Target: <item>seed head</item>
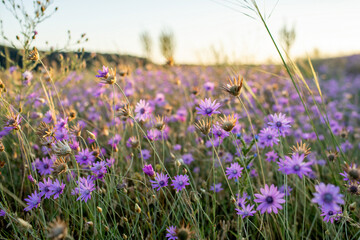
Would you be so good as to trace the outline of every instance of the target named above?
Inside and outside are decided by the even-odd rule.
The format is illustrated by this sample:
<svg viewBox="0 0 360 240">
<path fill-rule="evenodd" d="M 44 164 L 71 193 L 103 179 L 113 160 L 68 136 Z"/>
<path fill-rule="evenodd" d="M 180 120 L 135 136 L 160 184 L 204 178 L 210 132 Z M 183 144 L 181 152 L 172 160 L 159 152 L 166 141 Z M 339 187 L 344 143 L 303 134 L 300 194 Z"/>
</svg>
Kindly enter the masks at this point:
<svg viewBox="0 0 360 240">
<path fill-rule="evenodd" d="M 221 87 L 224 90 L 230 94 L 236 97 L 238 97 L 240 95 L 243 83 L 243 79 L 242 77 L 240 81 L 240 76 L 236 77 L 233 78 L 233 82 L 230 77 L 229 80 L 229 84 L 226 85 Z"/>
<path fill-rule="evenodd" d="M 212 124 L 211 120 L 208 118 L 204 119 L 206 120 L 201 120 L 195 123 L 194 126 L 195 124 L 196 129 L 203 133 L 204 135 L 208 135 L 210 131 Z"/>
<path fill-rule="evenodd" d="M 39 54 L 37 49 L 36 48 L 35 46 L 32 51 L 30 51 L 28 56 L 27 59 L 31 61 L 38 61 L 39 59 Z"/>
<path fill-rule="evenodd" d="M 48 224 L 47 231 L 47 238 L 54 240 L 61 240 L 66 238 L 67 236 L 68 230 L 67 225 L 64 221 L 59 218 L 61 217 L 57 217 L 54 221 Z"/>
<path fill-rule="evenodd" d="M 358 167 L 355 166 L 357 165 L 353 163 L 350 165 L 347 164 L 349 163 L 345 163 L 345 166 L 343 168 L 344 170 L 347 174 L 350 181 L 360 181 L 360 166 Z"/>
<path fill-rule="evenodd" d="M 234 115 L 233 113 L 233 115 L 229 115 L 222 118 L 223 117 L 220 117 L 220 121 L 221 127 L 222 129 L 228 132 L 233 131 L 231 130 L 235 127 L 237 120 L 237 119 Z"/>
<path fill-rule="evenodd" d="M 58 158 L 57 158 L 52 167 L 53 168 L 53 172 L 52 172 L 54 176 L 60 175 L 64 173 L 68 170 L 68 166 L 65 159 L 66 158 L 60 157 Z"/>
<path fill-rule="evenodd" d="M 297 154 L 302 155 L 303 153 L 305 157 L 309 155 L 311 153 L 311 149 L 307 143 L 302 143 L 302 141 L 296 143 L 296 147 L 295 145 L 291 147 L 292 153 L 292 155 L 296 155 Z"/>
<path fill-rule="evenodd" d="M 326 151 L 327 158 L 330 162 L 334 162 L 337 158 L 338 157 L 338 153 L 335 149 L 335 151 Z"/>
<path fill-rule="evenodd" d="M 162 116 L 157 116 L 156 118 L 156 122 L 154 126 L 155 128 L 161 131 L 164 130 L 165 126 L 164 117 Z"/>
</svg>

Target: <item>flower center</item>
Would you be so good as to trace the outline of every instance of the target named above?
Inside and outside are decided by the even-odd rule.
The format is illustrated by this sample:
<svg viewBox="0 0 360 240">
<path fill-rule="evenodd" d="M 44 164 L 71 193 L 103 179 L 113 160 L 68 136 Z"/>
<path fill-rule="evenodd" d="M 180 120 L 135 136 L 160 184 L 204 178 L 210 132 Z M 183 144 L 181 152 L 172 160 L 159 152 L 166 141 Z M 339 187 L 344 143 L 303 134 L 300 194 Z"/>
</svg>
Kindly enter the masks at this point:
<svg viewBox="0 0 360 240">
<path fill-rule="evenodd" d="M 333 161 L 335 159 L 334 155 L 329 155 L 328 157 L 329 161 Z"/>
<path fill-rule="evenodd" d="M 141 114 L 144 114 L 145 113 L 145 109 L 143 108 L 141 108 L 140 111 Z"/>
<path fill-rule="evenodd" d="M 356 186 L 352 185 L 353 186 L 350 186 L 349 190 L 351 193 L 355 193 L 359 190 L 358 189 Z"/>
<path fill-rule="evenodd" d="M 212 113 L 212 109 L 210 108 L 206 108 L 205 110 L 206 114 L 208 114 Z"/>
<path fill-rule="evenodd" d="M 293 169 L 295 171 L 299 171 L 300 170 L 300 166 L 298 164 L 294 166 Z"/>
<path fill-rule="evenodd" d="M 88 159 L 88 157 L 87 156 L 83 156 L 83 158 L 82 158 L 84 161 Z"/>
<path fill-rule="evenodd" d="M 217 135 L 220 136 L 222 135 L 222 133 L 219 129 L 219 131 L 217 131 Z"/>
<path fill-rule="evenodd" d="M 274 200 L 272 196 L 268 196 L 267 198 L 266 196 L 266 201 L 269 205 L 270 204 L 274 202 Z"/>
<path fill-rule="evenodd" d="M 279 121 L 278 122 L 277 120 L 276 125 L 279 129 L 282 125 L 283 124 Z"/>
<path fill-rule="evenodd" d="M 330 216 L 332 216 L 334 214 L 333 211 L 329 211 L 328 214 Z"/>
<path fill-rule="evenodd" d="M 331 193 L 325 193 L 323 197 L 324 202 L 327 203 L 331 203 L 333 201 L 333 197 Z"/>
<path fill-rule="evenodd" d="M 181 186 L 184 184 L 183 181 L 180 181 L 179 184 Z"/>
<path fill-rule="evenodd" d="M 267 137 L 270 141 L 272 139 L 272 135 L 268 135 Z"/>
<path fill-rule="evenodd" d="M 47 192 L 49 191 L 49 187 L 45 187 L 44 191 Z"/>
<path fill-rule="evenodd" d="M 48 169 L 49 167 L 49 165 L 48 164 L 44 164 L 44 169 Z"/>
<path fill-rule="evenodd" d="M 163 186 L 165 183 L 162 179 L 159 183 L 160 186 Z"/>
<path fill-rule="evenodd" d="M 237 170 L 235 168 L 233 171 L 233 174 L 237 174 Z"/>
</svg>

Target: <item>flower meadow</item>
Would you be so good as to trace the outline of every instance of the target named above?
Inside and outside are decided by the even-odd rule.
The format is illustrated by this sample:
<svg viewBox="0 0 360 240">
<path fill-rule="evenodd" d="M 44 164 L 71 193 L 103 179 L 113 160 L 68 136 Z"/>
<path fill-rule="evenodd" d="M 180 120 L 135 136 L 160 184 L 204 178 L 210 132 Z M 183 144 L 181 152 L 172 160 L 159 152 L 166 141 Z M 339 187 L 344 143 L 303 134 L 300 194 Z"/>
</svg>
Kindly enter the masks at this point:
<svg viewBox="0 0 360 240">
<path fill-rule="evenodd" d="M 128 65 L 95 57 L 91 66 L 86 66 L 86 61 L 78 57 L 65 58 L 59 53 L 60 65 L 53 65 L 35 48 L 27 49 L 22 62 L 0 70 L 0 113 L 2 120 L 0 127 L 0 235 L 2 239 L 162 239 L 173 240 L 196 239 L 358 239 L 360 235 L 359 213 L 360 177 L 359 155 L 360 151 L 360 75 L 339 68 L 337 75 L 332 74 L 326 64 L 314 68 L 311 63 L 300 70 L 294 62 L 289 65 L 234 66 Z"/>
</svg>

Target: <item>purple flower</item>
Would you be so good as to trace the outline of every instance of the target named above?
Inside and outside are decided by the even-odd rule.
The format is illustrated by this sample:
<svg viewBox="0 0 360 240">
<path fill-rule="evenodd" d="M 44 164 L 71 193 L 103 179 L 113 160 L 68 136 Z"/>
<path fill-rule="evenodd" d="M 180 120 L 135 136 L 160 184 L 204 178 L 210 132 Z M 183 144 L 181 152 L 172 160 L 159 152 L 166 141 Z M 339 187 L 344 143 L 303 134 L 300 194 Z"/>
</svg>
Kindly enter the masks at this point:
<svg viewBox="0 0 360 240">
<path fill-rule="evenodd" d="M 77 199 L 78 200 L 79 200 L 87 202 L 88 199 L 91 199 L 91 192 L 95 190 L 95 185 L 93 181 L 90 176 L 87 176 L 87 178 L 83 177 L 79 178 L 78 184 L 79 184 L 78 190 L 80 195 Z"/>
<path fill-rule="evenodd" d="M 257 210 L 261 211 L 261 214 L 264 214 L 266 212 L 270 213 L 273 212 L 276 214 L 278 213 L 278 209 L 282 209 L 282 206 L 279 204 L 285 203 L 285 200 L 283 199 L 284 195 L 284 193 L 280 193 L 277 188 L 273 185 L 270 186 L 270 189 L 266 183 L 265 188 L 260 189 L 261 194 L 254 194 L 256 198 L 254 201 L 258 203 L 260 203 L 257 208 Z"/>
<path fill-rule="evenodd" d="M 341 210 L 335 211 L 337 210 L 323 210 L 322 214 L 319 216 L 323 216 L 324 217 L 323 221 L 327 222 L 331 221 L 329 222 L 333 223 L 335 219 L 335 221 L 336 221 L 340 219 L 339 213 L 340 215 L 342 212 Z"/>
<path fill-rule="evenodd" d="M 278 137 L 279 137 L 278 131 L 277 130 L 273 128 L 268 127 L 263 129 L 262 129 L 259 134 L 259 141 L 264 143 L 265 146 L 271 146 L 271 147 L 275 144 L 276 146 L 279 141 Z"/>
<path fill-rule="evenodd" d="M 228 176 L 228 179 L 236 178 L 236 181 L 240 176 L 241 178 L 241 174 L 243 169 L 239 164 L 235 162 L 236 163 L 232 163 L 230 167 L 228 167 L 226 171 L 226 175 Z"/>
<path fill-rule="evenodd" d="M 142 169 L 145 174 L 151 177 L 155 175 L 154 169 L 153 168 L 151 164 L 147 165 L 145 165 L 143 169 Z"/>
<path fill-rule="evenodd" d="M 315 186 L 315 190 L 318 192 L 314 193 L 314 197 L 311 201 L 318 204 L 323 208 L 323 211 L 333 210 L 334 211 L 338 211 L 342 208 L 337 204 L 344 204 L 343 195 L 339 193 L 340 189 L 340 188 L 331 184 L 329 184 L 325 185 L 324 183 L 320 183 L 320 184 Z"/>
<path fill-rule="evenodd" d="M 190 165 L 194 160 L 194 159 L 191 153 L 187 153 L 187 154 L 182 155 L 182 159 L 185 164 Z"/>
<path fill-rule="evenodd" d="M 313 170 L 309 167 L 312 165 L 312 162 L 304 162 L 304 154 L 300 155 L 298 154 L 292 155 L 292 157 L 286 156 L 284 161 L 281 161 L 277 164 L 279 164 L 279 171 L 280 171 L 288 175 L 291 174 L 297 174 L 302 180 L 303 175 L 309 175 L 312 171 Z"/>
<path fill-rule="evenodd" d="M 222 185 L 222 183 L 217 183 L 219 184 L 215 184 L 215 188 L 214 185 L 210 186 L 210 191 L 212 191 L 219 192 L 223 190 Z"/>
<path fill-rule="evenodd" d="M 91 167 L 91 171 L 96 175 L 99 176 L 96 178 L 100 179 L 99 178 L 105 177 L 104 176 L 107 172 L 107 167 L 106 169 L 107 163 L 108 162 L 102 161 L 94 163 L 93 162 L 93 167 Z"/>
<path fill-rule="evenodd" d="M 139 155 L 140 159 L 142 156 L 143 160 L 146 160 L 150 158 L 151 156 L 151 155 L 150 151 L 146 149 L 142 149 L 140 153 L 140 157 Z"/>
<path fill-rule="evenodd" d="M 23 80 L 23 85 L 29 85 L 31 81 L 33 78 L 33 73 L 32 75 L 31 71 L 27 71 L 29 70 L 25 71 L 22 75 L 24 82 Z"/>
<path fill-rule="evenodd" d="M 206 91 L 212 91 L 214 89 L 214 85 L 216 85 L 212 82 L 207 81 L 207 82 L 204 83 L 203 86 Z"/>
<path fill-rule="evenodd" d="M 52 190 L 51 192 L 50 188 L 52 185 L 53 184 L 51 179 L 49 177 L 48 180 L 44 179 L 42 183 L 41 181 L 39 184 L 39 189 L 40 193 L 38 194 L 42 197 L 43 196 L 45 196 L 45 199 L 50 198 L 51 194 L 52 196 Z"/>
<path fill-rule="evenodd" d="M 9 69 L 10 74 L 11 74 L 18 69 L 17 68 L 16 66 L 11 66 Z"/>
<path fill-rule="evenodd" d="M 240 194 L 236 194 L 237 199 L 236 200 L 236 204 L 239 208 L 243 208 L 245 205 L 249 196 L 248 196 L 246 192 L 244 192 L 242 198 Z"/>
<path fill-rule="evenodd" d="M 36 208 L 40 205 L 41 201 L 41 196 L 37 193 L 36 189 L 35 192 L 28 196 L 29 197 L 24 200 L 26 201 L 28 206 L 25 208 L 24 209 L 25 211 L 29 211 L 33 208 L 35 207 Z"/>
<path fill-rule="evenodd" d="M 274 151 L 271 151 L 265 154 L 267 158 L 266 157 L 266 161 L 272 162 L 273 160 L 275 163 L 278 158 L 278 154 Z"/>
<path fill-rule="evenodd" d="M 210 98 L 206 98 L 205 100 L 201 100 L 201 102 L 199 105 L 199 107 L 196 107 L 197 113 L 198 114 L 206 116 L 211 116 L 211 115 L 220 113 L 220 112 L 216 110 L 221 106 L 218 102 L 217 104 L 215 99 L 212 103 Z"/>
<path fill-rule="evenodd" d="M 150 105 L 146 101 L 141 99 L 136 105 L 135 109 L 135 113 L 136 113 L 135 119 L 139 121 L 145 121 L 149 118 L 151 113 L 151 109 Z"/>
<path fill-rule="evenodd" d="M 61 182 L 61 184 L 57 178 L 49 188 L 50 192 L 51 190 L 51 195 L 54 195 L 54 199 L 57 199 L 58 198 L 60 194 L 62 194 L 65 187 L 65 184 Z"/>
<path fill-rule="evenodd" d="M 36 159 L 35 164 L 35 166 L 39 173 L 40 174 L 43 176 L 44 175 L 51 174 L 53 170 L 52 168 L 53 164 L 53 159 L 46 157 L 44 158 L 41 159 L 43 160 Z"/>
<path fill-rule="evenodd" d="M 168 185 L 168 179 L 169 179 L 167 175 L 168 174 L 159 173 L 161 174 L 156 175 L 155 180 L 150 180 L 151 184 L 152 184 L 152 188 L 155 189 L 157 188 L 157 191 L 161 190 L 160 189 L 160 188 L 165 187 Z"/>
<path fill-rule="evenodd" d="M 116 147 L 120 142 L 122 138 L 121 137 L 119 134 L 116 134 L 115 136 L 108 141 L 108 143 L 111 147 L 115 149 Z"/>
<path fill-rule="evenodd" d="M 253 216 L 256 212 L 255 210 L 251 210 L 253 209 L 255 205 L 251 205 L 249 204 L 240 209 L 236 208 L 235 210 L 236 210 L 238 215 L 241 215 L 242 219 L 243 218 L 250 216 Z"/>
<path fill-rule="evenodd" d="M 217 138 L 225 138 L 229 136 L 229 133 L 222 129 L 219 124 L 215 124 L 212 129 L 212 132 L 216 139 Z"/>
<path fill-rule="evenodd" d="M 285 185 L 282 185 L 279 189 L 280 192 L 285 194 L 286 196 L 290 196 L 290 194 L 292 190 L 293 189 L 289 186 L 288 185 L 286 189 L 285 190 Z"/>
<path fill-rule="evenodd" d="M 276 114 L 270 115 L 271 120 L 272 121 L 268 122 L 268 125 L 275 129 L 279 131 L 282 136 L 285 136 L 287 130 L 291 127 L 290 124 L 291 120 L 284 115 L 286 114 L 279 113 L 278 115 Z"/>
<path fill-rule="evenodd" d="M 98 70 L 98 74 L 100 74 L 95 76 L 98 78 L 106 78 L 104 79 L 108 78 L 109 74 L 109 68 L 104 66 L 104 64 L 102 70 Z"/>
<path fill-rule="evenodd" d="M 28 179 L 31 183 L 35 183 L 35 179 L 31 176 L 33 175 L 28 175 Z"/>
<path fill-rule="evenodd" d="M 0 211 L 0 216 L 3 217 L 7 214 L 6 213 L 2 208 Z"/>
<path fill-rule="evenodd" d="M 95 159 L 95 156 L 92 155 L 92 151 L 91 153 L 88 149 L 85 149 L 81 151 L 76 155 L 75 154 L 75 158 L 79 164 L 84 165 L 88 165 L 92 163 Z"/>
<path fill-rule="evenodd" d="M 182 191 L 180 190 L 185 189 L 186 185 L 190 185 L 188 181 L 189 181 L 189 179 L 187 175 L 179 175 L 174 177 L 174 180 L 172 180 L 172 184 L 171 184 L 177 192 Z"/>
<path fill-rule="evenodd" d="M 178 235 L 176 234 L 176 230 L 177 230 L 175 226 L 170 226 L 170 227 L 166 229 L 167 233 L 165 237 L 168 239 L 166 240 L 176 240 L 179 238 L 175 235 Z"/>
</svg>

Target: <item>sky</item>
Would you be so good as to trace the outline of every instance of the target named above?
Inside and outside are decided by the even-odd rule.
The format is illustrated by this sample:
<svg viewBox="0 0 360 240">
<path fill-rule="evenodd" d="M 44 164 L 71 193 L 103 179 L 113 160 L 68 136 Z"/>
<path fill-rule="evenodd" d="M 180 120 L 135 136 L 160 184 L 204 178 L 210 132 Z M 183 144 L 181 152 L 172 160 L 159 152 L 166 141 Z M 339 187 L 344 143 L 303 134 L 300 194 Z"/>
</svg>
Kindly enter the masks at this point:
<svg viewBox="0 0 360 240">
<path fill-rule="evenodd" d="M 34 44 L 40 49 L 46 48 L 46 41 L 56 48 L 63 48 L 67 39 L 67 31 L 70 30 L 73 38 L 76 39 L 85 32 L 90 41 L 81 45 L 88 51 L 127 54 L 143 56 L 139 35 L 145 31 L 149 32 L 153 40 L 153 50 L 152 59 L 156 62 L 164 62 L 159 49 L 159 35 L 163 29 L 171 29 L 175 36 L 175 61 L 179 63 L 212 63 L 215 58 L 211 49 L 215 49 L 222 57 L 226 56 L 230 62 L 251 63 L 260 63 L 270 60 L 275 61 L 279 60 L 277 53 L 261 21 L 250 10 L 243 8 L 244 1 L 238 0 L 119 0 L 115 1 L 105 0 L 55 0 L 51 7 L 59 7 L 58 11 L 39 25 L 37 29 L 38 34 Z M 296 38 L 290 55 L 294 57 L 311 55 L 317 49 L 326 56 L 346 55 L 360 52 L 360 0 L 262 0 L 257 2 L 263 14 L 269 17 L 266 20 L 271 32 L 279 44 L 279 31 L 284 25 L 296 27 Z M 5 35 L 10 39 L 14 39 L 21 29 L 15 19 L 4 6 L 0 3 L 0 18 L 3 22 Z M 29 12 L 32 8 L 32 0 L 24 0 L 24 5 Z M 251 18 L 243 13 L 249 14 L 256 19 Z M 0 36 L 0 43 L 5 42 Z"/>
</svg>

